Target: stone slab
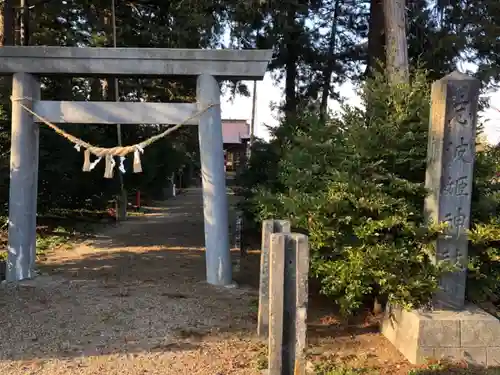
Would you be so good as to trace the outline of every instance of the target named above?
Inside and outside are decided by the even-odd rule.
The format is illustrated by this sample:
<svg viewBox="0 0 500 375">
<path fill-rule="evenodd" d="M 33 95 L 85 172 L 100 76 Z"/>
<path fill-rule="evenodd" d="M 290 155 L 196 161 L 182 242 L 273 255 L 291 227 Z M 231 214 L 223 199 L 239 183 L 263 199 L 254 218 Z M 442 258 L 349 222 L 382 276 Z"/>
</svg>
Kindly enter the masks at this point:
<svg viewBox="0 0 500 375">
<path fill-rule="evenodd" d="M 309 251 L 307 235 L 295 233 L 272 233 L 269 258 L 270 266 L 269 291 L 269 375 L 283 375 L 287 374 L 306 375 L 307 319 L 308 289 Z"/>
<path fill-rule="evenodd" d="M 206 74 L 225 79 L 238 80 L 261 80 L 266 72 L 268 64 L 272 56 L 272 50 L 192 49 L 144 48 L 88 48 L 44 46 L 7 46 L 0 49 L 0 74 L 9 74 L 21 72 L 44 75 L 103 76 L 109 75 L 120 76 L 194 76 Z"/>
<path fill-rule="evenodd" d="M 269 286 L 269 317 L 268 324 L 269 328 L 268 349 L 268 357 L 269 375 L 282 375 L 282 370 L 284 365 L 283 352 L 284 339 L 283 335 L 284 323 L 284 311 L 285 305 L 284 296 L 285 274 L 285 265 L 286 259 L 285 255 L 286 247 L 286 238 L 284 234 L 280 233 L 271 233 L 270 238 L 269 267 L 270 271 Z"/>
<path fill-rule="evenodd" d="M 416 310 L 408 311 L 398 308 L 388 307 L 382 326 L 382 333 L 412 364 L 424 364 L 431 359 L 464 360 L 473 365 L 486 366 L 498 366 L 500 362 L 500 320 L 474 305 L 468 305 L 461 311 L 438 310 L 432 311 L 420 311 Z"/>
<path fill-rule="evenodd" d="M 289 221 L 285 220 L 264 220 L 262 224 L 261 256 L 260 263 L 259 294 L 258 319 L 257 332 L 258 336 L 264 338 L 268 339 L 269 311 L 269 288 L 270 266 L 269 258 L 271 242 L 271 235 L 274 233 L 287 233 L 291 231 L 291 225 Z"/>
<path fill-rule="evenodd" d="M 35 101 L 33 104 L 34 112 L 46 120 L 52 123 L 95 124 L 178 124 L 186 121 L 184 125 L 198 125 L 199 117 L 193 117 L 198 111 L 196 103 L 163 103 L 141 102 L 103 102 L 81 101 Z M 35 122 L 43 122 L 38 118 L 34 118 Z"/>
<path fill-rule="evenodd" d="M 467 230 L 470 226 L 470 212 L 471 208 L 475 150 L 476 127 L 479 95 L 481 83 L 475 78 L 459 72 L 454 72 L 433 83 L 431 93 L 431 112 L 430 116 L 425 187 L 430 192 L 425 201 L 424 212 L 428 222 L 446 222 L 448 226 L 446 233 L 436 240 L 436 260 L 459 266 L 457 270 L 443 275 L 432 303 L 436 309 L 460 310 L 464 307 L 467 275 L 468 243 Z"/>
</svg>

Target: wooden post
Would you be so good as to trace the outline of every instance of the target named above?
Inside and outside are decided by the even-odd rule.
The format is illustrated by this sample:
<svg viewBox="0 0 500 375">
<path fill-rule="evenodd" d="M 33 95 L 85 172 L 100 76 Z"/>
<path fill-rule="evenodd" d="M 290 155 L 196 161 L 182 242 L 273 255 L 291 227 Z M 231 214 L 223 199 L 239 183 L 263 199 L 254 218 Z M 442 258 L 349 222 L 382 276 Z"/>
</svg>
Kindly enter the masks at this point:
<svg viewBox="0 0 500 375">
<path fill-rule="evenodd" d="M 141 206 L 141 192 L 142 191 L 138 190 L 136 192 L 136 209 L 139 210 L 140 210 Z"/>
<path fill-rule="evenodd" d="M 259 298 L 257 335 L 267 339 L 268 335 L 269 315 L 269 295 L 270 263 L 271 239 L 272 233 L 289 233 L 291 230 L 290 222 L 285 220 L 264 220 L 262 224 L 262 235 L 261 248 L 260 271 Z"/>
<path fill-rule="evenodd" d="M 273 233 L 271 237 L 270 266 L 269 333 L 269 375 L 305 375 L 306 367 L 306 360 L 305 355 L 306 341 L 308 291 L 309 249 L 307 236 L 295 233 Z"/>
<path fill-rule="evenodd" d="M 176 196 L 176 185 L 175 172 L 173 172 L 170 179 L 171 181 L 171 187 L 172 191 L 171 192 L 171 196 L 174 197 Z"/>
<path fill-rule="evenodd" d="M 128 198 L 124 183 L 124 177 L 120 171 L 117 172 L 118 177 L 120 189 L 120 195 L 118 200 L 119 204 L 117 214 L 117 220 L 121 221 L 127 219 Z M 119 88 L 119 82 L 117 77 L 112 78 L 113 84 L 111 86 L 111 79 L 108 79 L 108 90 L 113 93 L 111 100 L 118 102 L 120 101 Z M 112 31 L 113 47 L 116 48 L 117 46 L 116 18 L 116 11 L 115 0 L 111 0 L 112 16 Z M 116 126 L 117 134 L 117 142 L 118 146 L 122 147 L 122 135 L 121 124 L 117 122 Z"/>
<path fill-rule="evenodd" d="M 40 95 L 40 85 L 38 79 L 32 75 L 24 73 L 15 73 L 13 77 L 13 89 L 11 143 L 10 178 L 9 213 L 8 256 L 6 281 L 17 281 L 32 278 L 36 257 L 36 218 L 39 150 L 39 128 L 29 113 L 21 107 L 21 104 L 32 109 L 32 101 L 38 99 Z"/>
<path fill-rule="evenodd" d="M 203 198 L 205 234 L 207 283 L 227 286 L 232 284 L 232 265 L 230 252 L 228 222 L 228 200 L 226 190 L 221 114 L 220 101 L 220 88 L 214 77 L 210 75 L 205 74 L 198 76 L 197 85 L 198 110 L 205 110 L 208 106 L 212 106 L 199 117 L 199 137 Z"/>
<path fill-rule="evenodd" d="M 252 100 L 252 111 L 250 127 L 250 138 L 246 146 L 246 160 L 245 164 L 248 165 L 249 162 L 251 157 L 251 151 L 255 138 L 254 133 L 255 135 L 255 122 L 256 114 L 257 92 L 257 81 L 254 81 Z"/>
</svg>

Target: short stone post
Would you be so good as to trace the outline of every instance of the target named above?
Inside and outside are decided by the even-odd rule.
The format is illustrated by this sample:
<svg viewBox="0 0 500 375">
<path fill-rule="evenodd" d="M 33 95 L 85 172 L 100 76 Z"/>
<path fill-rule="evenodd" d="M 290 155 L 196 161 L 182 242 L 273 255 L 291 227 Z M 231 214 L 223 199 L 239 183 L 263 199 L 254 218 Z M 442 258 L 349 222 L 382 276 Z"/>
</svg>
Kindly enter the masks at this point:
<svg viewBox="0 0 500 375">
<path fill-rule="evenodd" d="M 171 195 L 172 197 L 176 197 L 176 185 L 175 172 L 173 172 L 170 178 L 171 190 Z"/>
<path fill-rule="evenodd" d="M 260 270 L 259 298 L 258 315 L 258 321 L 257 332 L 258 336 L 267 339 L 268 335 L 269 313 L 269 279 L 270 275 L 269 258 L 271 243 L 271 234 L 276 233 L 289 233 L 291 230 L 290 222 L 285 220 L 264 220 L 262 224 L 262 234 L 261 249 Z"/>
<path fill-rule="evenodd" d="M 125 191 L 125 187 L 122 192 L 118 194 L 116 199 L 117 203 L 116 214 L 117 212 L 117 221 L 123 221 L 127 219 L 127 215 L 128 199 L 126 189 Z"/>
<path fill-rule="evenodd" d="M 235 248 L 242 254 L 245 252 L 244 248 L 242 245 L 242 235 L 243 217 L 241 211 L 240 211 L 236 213 L 235 234 Z"/>
<path fill-rule="evenodd" d="M 235 215 L 234 238 L 234 245 L 233 249 L 235 250 L 237 255 L 234 260 L 234 267 L 233 274 L 240 274 L 242 270 L 242 258 L 244 258 L 244 249 L 242 245 L 242 223 L 243 223 L 241 211 L 236 211 Z"/>
<path fill-rule="evenodd" d="M 241 258 L 245 257 L 246 255 L 246 249 L 243 243 L 242 234 L 243 236 L 243 214 L 239 209 L 236 213 L 235 232 L 235 248 L 238 252 L 240 260 L 241 262 Z"/>
<path fill-rule="evenodd" d="M 432 87 L 432 109 L 429 130 L 428 157 L 425 186 L 430 192 L 425 202 L 425 214 L 430 222 L 448 222 L 448 233 L 436 241 L 436 260 L 445 261 L 461 266 L 458 271 L 443 276 L 433 302 L 434 307 L 438 309 L 460 309 L 464 307 L 468 257 L 468 239 L 465 231 L 469 228 L 475 152 L 476 122 L 480 85 L 479 80 L 459 72 L 455 72 L 434 83 Z"/>
<path fill-rule="evenodd" d="M 270 255 L 269 310 L 269 375 L 305 375 L 306 369 L 306 360 L 305 356 L 306 346 L 308 287 L 309 255 L 308 237 L 302 234 L 292 233 L 273 233 L 271 237 Z"/>
<path fill-rule="evenodd" d="M 165 186 L 162 190 L 163 194 L 162 194 L 164 199 L 168 199 L 174 197 L 175 197 L 175 191 L 174 176 L 172 173 L 172 175 L 166 178 L 166 182 Z"/>
<path fill-rule="evenodd" d="M 13 74 L 11 146 L 10 169 L 9 221 L 8 244 L 8 255 L 6 275 L 6 281 L 17 281 L 33 278 L 36 256 L 36 225 L 39 143 L 39 128 L 29 113 L 21 107 L 21 104 L 32 109 L 32 101 L 40 99 L 40 85 L 38 80 L 35 76 L 24 73 Z"/>
<path fill-rule="evenodd" d="M 227 286 L 232 284 L 232 266 L 230 250 L 228 223 L 228 200 L 226 190 L 221 116 L 220 99 L 220 88 L 214 77 L 210 75 L 204 74 L 198 77 L 197 84 L 197 94 L 198 108 L 201 112 L 209 106 L 213 106 L 201 114 L 199 118 L 199 140 L 203 196 L 207 283 Z"/>
</svg>

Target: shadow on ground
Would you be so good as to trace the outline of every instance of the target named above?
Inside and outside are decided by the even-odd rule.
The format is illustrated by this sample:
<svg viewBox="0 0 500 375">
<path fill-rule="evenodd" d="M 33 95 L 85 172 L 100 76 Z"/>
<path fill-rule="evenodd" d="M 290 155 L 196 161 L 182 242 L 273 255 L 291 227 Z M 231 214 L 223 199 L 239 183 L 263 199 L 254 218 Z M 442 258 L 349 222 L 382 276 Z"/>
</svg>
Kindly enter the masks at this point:
<svg viewBox="0 0 500 375">
<path fill-rule="evenodd" d="M 205 263 L 203 219 L 201 212 L 201 196 L 192 190 L 190 195 L 171 200 L 164 206 L 150 208 L 147 215 L 136 217 L 94 238 L 91 243 L 79 245 L 73 249 L 56 251 L 49 255 L 39 266 L 42 276 L 19 285 L 3 284 L 0 290 L 0 360 L 25 360 L 45 358 L 67 358 L 96 356 L 122 353 L 195 351 L 211 342 L 215 345 L 227 345 L 227 340 L 252 337 L 256 324 L 255 306 L 256 292 L 247 288 L 227 288 L 208 285 L 205 281 Z"/>
<path fill-rule="evenodd" d="M 254 314 L 255 294 L 242 288 L 230 289 L 211 286 L 205 283 L 204 272 L 204 252 L 195 250 L 155 250 L 142 253 L 123 251 L 92 254 L 77 260 L 41 265 L 42 276 L 19 286 L 2 285 L 0 308 L 0 360 L 12 360 L 54 357 L 60 358 L 121 353 L 191 350 L 198 348 L 201 342 L 227 334 L 239 337 L 253 331 L 256 323 Z"/>
</svg>

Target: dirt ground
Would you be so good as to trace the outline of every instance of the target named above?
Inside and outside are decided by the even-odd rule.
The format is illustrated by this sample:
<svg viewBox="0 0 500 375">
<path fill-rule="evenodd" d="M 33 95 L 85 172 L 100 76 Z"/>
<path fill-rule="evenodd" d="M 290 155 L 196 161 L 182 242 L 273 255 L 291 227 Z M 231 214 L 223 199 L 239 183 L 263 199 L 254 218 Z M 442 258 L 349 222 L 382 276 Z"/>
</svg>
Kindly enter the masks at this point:
<svg viewBox="0 0 500 375">
<path fill-rule="evenodd" d="M 363 374 L 398 375 L 407 375 L 411 369 L 419 369 L 423 366 L 412 366 L 379 332 L 379 326 L 382 316 L 374 316 L 368 311 L 352 319 L 348 322 L 343 320 L 335 313 L 336 309 L 332 301 L 317 294 L 317 285 L 309 285 L 310 297 L 308 311 L 308 355 L 311 364 L 319 365 L 323 368 L 342 367 L 357 369 Z M 256 251 L 249 251 L 248 259 L 242 262 L 243 274 L 239 276 L 239 281 L 246 280 L 251 288 L 256 288 L 258 284 L 258 272 L 260 252 Z"/>
<path fill-rule="evenodd" d="M 266 346 L 255 337 L 258 269 L 258 252 L 250 251 L 236 279 L 240 285 L 236 288 L 218 288 L 206 284 L 203 245 L 203 224 L 201 194 L 199 189 L 188 189 L 182 194 L 156 207 L 150 207 L 145 215 L 134 217 L 117 227 L 109 228 L 96 238 L 69 249 L 62 249 L 50 252 L 40 266 L 42 275 L 34 280 L 15 286 L 3 283 L 0 290 L 0 373 L 15 375 L 27 374 L 66 375 L 114 374 L 127 375 L 151 374 L 256 375 L 261 373 Z M 332 315 L 333 308 L 330 302 L 318 298 L 311 300 L 309 315 L 309 356 L 314 363 L 333 363 L 377 370 L 380 374 L 407 374 L 411 367 L 397 351 L 377 332 L 377 317 L 364 316 L 349 324 L 342 323 Z"/>
<path fill-rule="evenodd" d="M 0 304 L 0 373 L 11 374 L 247 374 L 260 374 L 252 361 L 260 350 L 251 339 L 255 324 L 253 312 L 256 296 L 254 291 L 243 288 L 217 288 L 206 284 L 203 245 L 203 225 L 200 190 L 192 189 L 145 215 L 132 219 L 115 228 L 109 229 L 95 239 L 68 250 L 60 250 L 49 254 L 41 266 L 42 276 L 17 287 L 2 284 Z"/>
</svg>

